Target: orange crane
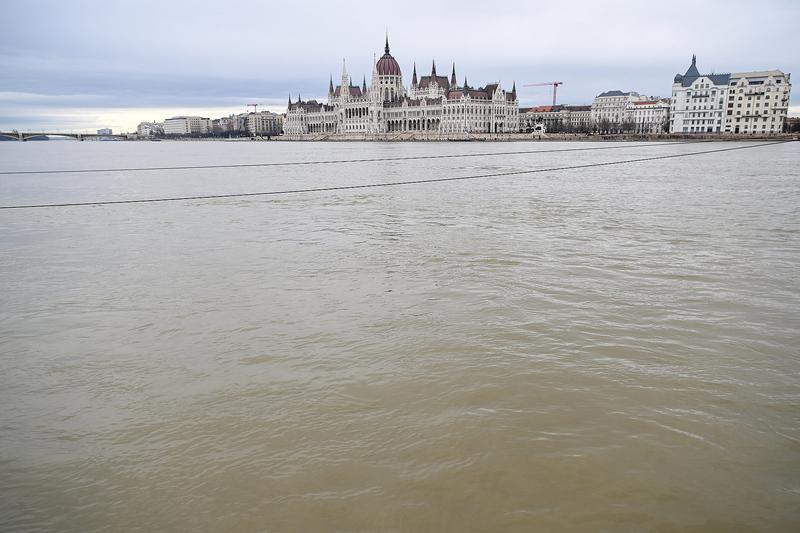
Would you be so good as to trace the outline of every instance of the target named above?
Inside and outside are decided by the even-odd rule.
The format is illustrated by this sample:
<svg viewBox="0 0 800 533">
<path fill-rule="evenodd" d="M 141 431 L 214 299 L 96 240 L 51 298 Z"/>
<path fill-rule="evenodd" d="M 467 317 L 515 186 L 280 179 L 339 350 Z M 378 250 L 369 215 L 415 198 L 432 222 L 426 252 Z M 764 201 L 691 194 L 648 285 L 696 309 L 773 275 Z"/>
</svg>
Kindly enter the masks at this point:
<svg viewBox="0 0 800 533">
<path fill-rule="evenodd" d="M 553 82 L 547 82 L 531 84 L 526 84 L 522 86 L 527 87 L 548 86 L 553 85 L 553 101 L 552 105 L 556 107 L 557 88 L 564 83 L 559 81 L 555 81 Z"/>
</svg>

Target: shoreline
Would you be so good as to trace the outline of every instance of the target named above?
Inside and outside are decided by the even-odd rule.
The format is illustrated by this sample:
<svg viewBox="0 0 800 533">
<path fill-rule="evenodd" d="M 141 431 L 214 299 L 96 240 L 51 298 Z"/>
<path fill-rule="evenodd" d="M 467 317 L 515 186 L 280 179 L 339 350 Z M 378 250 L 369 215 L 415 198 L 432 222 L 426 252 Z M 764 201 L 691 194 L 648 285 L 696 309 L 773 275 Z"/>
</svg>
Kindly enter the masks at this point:
<svg viewBox="0 0 800 533">
<path fill-rule="evenodd" d="M 527 133 L 451 135 L 418 133 L 405 133 L 400 135 L 396 134 L 346 134 L 342 135 L 322 134 L 306 134 L 273 138 L 272 140 L 309 142 L 314 141 L 337 142 L 517 142 L 521 141 L 552 142 L 638 142 L 707 140 L 726 141 L 767 140 L 800 140 L 800 134 L 789 133 L 757 135 L 749 134 L 531 134 Z"/>
<path fill-rule="evenodd" d="M 705 141 L 735 141 L 800 140 L 800 133 L 767 134 L 763 135 L 745 134 L 522 134 L 524 133 L 454 135 L 418 133 L 396 134 L 307 134 L 273 137 L 269 139 L 260 137 L 221 138 L 217 137 L 180 137 L 165 139 L 129 139 L 140 141 L 211 141 L 234 142 L 270 142 L 274 141 L 285 142 L 532 142 L 624 142 Z"/>
<path fill-rule="evenodd" d="M 380 142 L 543 142 L 643 142 L 730 141 L 734 142 L 749 141 L 800 141 L 800 133 L 790 133 L 755 135 L 751 134 L 525 134 L 521 133 L 499 134 L 488 134 L 484 133 L 465 135 L 418 133 L 388 134 L 306 134 L 287 136 L 259 137 L 236 137 L 232 138 L 214 137 L 131 138 L 111 140 L 114 142 L 136 141 L 141 142 L 185 142 L 190 141 L 213 142 Z M 71 134 L 72 140 L 91 142 L 101 142 L 100 138 L 75 139 Z M 36 141 L 49 140 L 70 140 L 56 135 L 55 139 L 36 139 Z M 9 142 L 20 142 L 16 139 L 3 139 Z M 27 139 L 23 142 L 33 142 Z"/>
</svg>

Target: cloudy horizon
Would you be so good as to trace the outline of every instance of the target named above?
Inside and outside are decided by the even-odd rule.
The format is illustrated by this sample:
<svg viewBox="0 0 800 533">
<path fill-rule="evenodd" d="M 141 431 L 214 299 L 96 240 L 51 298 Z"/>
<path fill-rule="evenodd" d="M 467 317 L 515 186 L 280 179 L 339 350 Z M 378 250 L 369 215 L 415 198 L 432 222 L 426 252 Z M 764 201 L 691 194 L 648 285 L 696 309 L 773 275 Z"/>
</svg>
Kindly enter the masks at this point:
<svg viewBox="0 0 800 533">
<path fill-rule="evenodd" d="M 452 6 L 407 1 L 401 6 L 364 8 L 361 2 L 300 2 L 275 4 L 240 1 L 202 5 L 191 2 L 122 1 L 111 3 L 86 0 L 73 2 L 6 3 L 0 39 L 0 67 L 5 72 L 0 86 L 0 129 L 82 131 L 111 126 L 115 131 L 133 131 L 138 123 L 183 114 L 199 114 L 213 118 L 246 111 L 246 104 L 258 103 L 262 109 L 284 112 L 288 97 L 326 99 L 329 76 L 340 79 L 343 56 L 355 84 L 370 79 L 374 55 L 381 55 L 386 31 L 408 87 L 414 63 L 420 76 L 429 73 L 434 59 L 439 74 L 450 73 L 454 61 L 459 84 L 466 76 L 472 86 L 498 81 L 507 89 L 516 81 L 521 107 L 549 104 L 552 96 L 549 87 L 524 88 L 524 84 L 557 80 L 565 83 L 559 89 L 559 104 L 589 104 L 596 94 L 613 89 L 669 97 L 673 75 L 686 70 L 694 53 L 702 73 L 778 69 L 792 74 L 800 61 L 791 28 L 800 17 L 800 3 L 778 0 L 757 5 L 739 0 L 699 4 L 682 0 L 658 7 L 620 1 L 598 3 L 574 1 L 555 3 L 505 2 L 500 6 L 462 1 L 455 10 Z M 800 94 L 793 90 L 789 114 L 800 115 Z"/>
</svg>

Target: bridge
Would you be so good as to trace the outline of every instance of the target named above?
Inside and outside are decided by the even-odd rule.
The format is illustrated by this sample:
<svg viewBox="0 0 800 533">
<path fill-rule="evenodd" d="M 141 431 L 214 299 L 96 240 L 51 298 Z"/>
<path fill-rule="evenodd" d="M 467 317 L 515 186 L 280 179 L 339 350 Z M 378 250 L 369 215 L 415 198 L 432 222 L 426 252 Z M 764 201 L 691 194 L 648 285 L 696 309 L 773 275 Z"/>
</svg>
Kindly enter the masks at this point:
<svg viewBox="0 0 800 533">
<path fill-rule="evenodd" d="M 57 132 L 41 132 L 37 131 L 31 132 L 26 132 L 14 131 L 8 132 L 0 131 L 0 138 L 12 139 L 19 141 L 26 141 L 36 139 L 40 140 L 52 137 L 65 137 L 74 139 L 78 141 L 82 141 L 88 139 L 110 139 L 125 140 L 128 138 L 127 134 L 109 134 L 87 133 Z"/>
</svg>

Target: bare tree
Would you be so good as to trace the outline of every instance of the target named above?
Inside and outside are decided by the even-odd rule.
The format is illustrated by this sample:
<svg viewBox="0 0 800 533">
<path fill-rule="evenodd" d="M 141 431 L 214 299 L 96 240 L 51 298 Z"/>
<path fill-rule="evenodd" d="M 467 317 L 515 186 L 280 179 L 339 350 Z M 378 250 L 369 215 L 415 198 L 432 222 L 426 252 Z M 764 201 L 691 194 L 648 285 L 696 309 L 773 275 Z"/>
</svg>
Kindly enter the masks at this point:
<svg viewBox="0 0 800 533">
<path fill-rule="evenodd" d="M 635 123 L 632 121 L 628 120 L 624 120 L 621 125 L 621 132 L 624 133 L 632 133 L 635 129 Z"/>
</svg>

